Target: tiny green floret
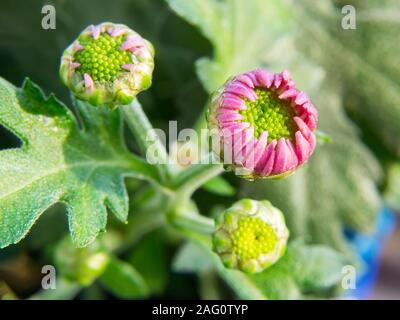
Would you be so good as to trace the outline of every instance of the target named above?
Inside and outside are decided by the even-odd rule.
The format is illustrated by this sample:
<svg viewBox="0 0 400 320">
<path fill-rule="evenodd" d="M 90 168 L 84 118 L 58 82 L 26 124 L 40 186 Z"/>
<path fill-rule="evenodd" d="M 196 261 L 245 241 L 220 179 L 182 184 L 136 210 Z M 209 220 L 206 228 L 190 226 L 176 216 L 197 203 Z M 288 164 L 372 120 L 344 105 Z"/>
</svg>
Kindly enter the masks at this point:
<svg viewBox="0 0 400 320">
<path fill-rule="evenodd" d="M 295 111 L 289 102 L 279 99 L 277 93 L 260 88 L 255 88 L 255 92 L 258 97 L 255 101 L 246 100 L 247 110 L 241 110 L 240 113 L 244 116 L 244 120 L 254 127 L 254 134 L 257 139 L 264 131 L 268 131 L 268 141 L 277 140 L 281 138 L 286 138 L 294 141 L 294 134 L 297 128 L 296 124 L 292 118 L 296 115 Z"/>
<path fill-rule="evenodd" d="M 120 48 L 126 37 L 126 36 L 111 37 L 108 33 L 103 33 L 96 39 L 89 37 L 83 37 L 77 41 L 85 48 L 76 53 L 75 59 L 80 65 L 76 70 L 82 74 L 88 73 L 94 81 L 105 81 L 114 80 L 119 74 L 129 72 L 123 69 L 122 66 L 133 62 L 130 51 L 121 51 Z"/>
<path fill-rule="evenodd" d="M 266 254 L 272 251 L 276 245 L 277 239 L 272 227 L 259 218 L 246 217 L 240 220 L 236 230 L 232 234 L 233 252 L 239 256 L 242 260 L 256 258 L 262 254 Z"/>
</svg>

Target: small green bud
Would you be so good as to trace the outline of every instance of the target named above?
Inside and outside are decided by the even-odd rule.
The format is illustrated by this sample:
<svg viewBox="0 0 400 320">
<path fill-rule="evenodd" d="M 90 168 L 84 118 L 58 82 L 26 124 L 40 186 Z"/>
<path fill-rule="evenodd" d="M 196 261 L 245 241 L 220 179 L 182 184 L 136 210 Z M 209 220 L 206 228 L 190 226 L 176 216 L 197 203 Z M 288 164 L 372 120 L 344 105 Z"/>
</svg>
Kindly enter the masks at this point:
<svg viewBox="0 0 400 320">
<path fill-rule="evenodd" d="M 88 246 L 83 248 L 76 248 L 69 237 L 67 237 L 61 241 L 57 248 L 55 257 L 57 268 L 62 275 L 67 279 L 71 281 L 75 281 L 84 286 L 88 286 L 98 277 L 103 274 L 110 260 L 108 253 L 96 242 L 95 242 Z"/>
<path fill-rule="evenodd" d="M 154 67 L 154 48 L 150 42 L 142 38 L 139 34 L 122 24 L 115 24 L 106 22 L 96 26 L 88 26 L 64 52 L 61 59 L 60 75 L 63 82 L 79 99 L 88 101 L 93 105 L 107 104 L 112 106 L 129 104 L 139 92 L 150 87 L 152 80 L 152 74 Z"/>
<path fill-rule="evenodd" d="M 269 201 L 260 201 L 244 199 L 239 201 L 231 207 L 223 212 L 216 220 L 216 230 L 213 236 L 213 249 L 220 257 L 226 267 L 238 269 L 248 273 L 256 273 L 262 271 L 278 261 L 285 252 L 289 232 L 286 226 L 284 217 L 281 211 L 273 206 Z"/>
</svg>

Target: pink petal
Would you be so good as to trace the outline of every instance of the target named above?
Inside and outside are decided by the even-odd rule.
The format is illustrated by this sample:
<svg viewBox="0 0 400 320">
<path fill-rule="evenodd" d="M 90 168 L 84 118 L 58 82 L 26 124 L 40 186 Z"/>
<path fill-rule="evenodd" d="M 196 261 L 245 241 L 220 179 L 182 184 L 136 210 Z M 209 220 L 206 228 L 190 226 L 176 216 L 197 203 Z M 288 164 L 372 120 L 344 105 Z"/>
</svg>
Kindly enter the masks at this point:
<svg viewBox="0 0 400 320">
<path fill-rule="evenodd" d="M 244 116 L 238 113 L 229 114 L 229 113 L 218 114 L 217 118 L 219 122 L 229 122 L 243 120 L 244 118 Z"/>
<path fill-rule="evenodd" d="M 289 89 L 285 91 L 281 94 L 279 96 L 280 99 L 286 99 L 294 97 L 297 95 L 297 90 L 295 89 Z"/>
<path fill-rule="evenodd" d="M 80 50 L 84 49 L 84 46 L 83 46 L 77 42 L 74 42 L 73 47 L 73 51 L 76 52 L 80 51 Z"/>
<path fill-rule="evenodd" d="M 309 142 L 312 135 L 313 137 L 313 134 L 309 127 L 306 124 L 302 119 L 296 116 L 293 119 L 296 123 L 299 129 L 305 138 L 306 138 Z"/>
<path fill-rule="evenodd" d="M 243 100 L 236 96 L 233 97 L 226 98 L 222 98 L 220 102 L 220 107 L 237 110 L 244 110 L 247 108 L 244 100 Z"/>
<path fill-rule="evenodd" d="M 316 109 L 312 104 L 311 102 L 307 102 L 301 106 L 299 107 L 304 110 L 308 113 L 312 115 L 318 120 L 318 113 Z"/>
<path fill-rule="evenodd" d="M 291 75 L 290 71 L 285 69 L 281 74 L 284 81 L 287 82 L 291 80 Z"/>
<path fill-rule="evenodd" d="M 258 139 L 257 143 L 255 147 L 254 158 L 254 164 L 257 164 L 260 160 L 263 154 L 263 153 L 267 146 L 268 138 L 268 133 L 269 132 L 265 131 L 263 132 L 262 132 Z"/>
<path fill-rule="evenodd" d="M 127 50 L 131 50 L 137 47 L 144 46 L 144 44 L 143 39 L 139 36 L 131 36 L 126 39 L 122 45 L 121 44 L 120 50 L 124 51 Z"/>
<path fill-rule="evenodd" d="M 255 74 L 256 70 L 254 71 L 253 71 L 245 73 L 246 76 L 250 78 L 254 85 L 254 87 L 259 86 L 260 84 L 257 79 Z"/>
<path fill-rule="evenodd" d="M 242 132 L 238 137 L 234 139 L 234 157 L 235 163 L 243 163 L 247 152 L 249 143 L 253 140 L 254 140 L 254 127 L 250 126 L 247 130 L 242 131 Z"/>
<path fill-rule="evenodd" d="M 236 77 L 235 76 L 235 80 L 239 81 L 243 83 L 251 88 L 254 88 L 255 86 L 251 78 L 246 75 L 248 74 L 242 74 L 240 75 Z"/>
<path fill-rule="evenodd" d="M 255 166 L 255 171 L 259 173 L 262 173 L 263 170 L 267 164 L 272 154 L 274 154 L 274 150 L 276 146 L 277 142 L 276 140 L 272 140 L 267 146 L 264 151 L 264 152 Z M 272 157 L 272 164 L 273 166 L 274 155 Z M 268 164 L 271 165 L 271 163 Z M 271 169 L 272 171 L 272 166 Z"/>
<path fill-rule="evenodd" d="M 75 69 L 79 67 L 80 67 L 81 64 L 77 62 L 71 62 L 70 65 L 73 69 Z"/>
<path fill-rule="evenodd" d="M 242 131 L 250 126 L 250 124 L 246 122 L 243 122 L 239 123 L 228 123 L 222 126 L 223 133 L 225 136 L 225 133 L 230 135 L 234 135 Z"/>
<path fill-rule="evenodd" d="M 130 71 L 132 72 L 135 66 L 134 64 L 125 64 L 120 67 L 126 70 L 129 71 Z"/>
<path fill-rule="evenodd" d="M 246 138 L 246 134 L 247 130 L 227 130 L 225 127 L 222 131 L 223 136 L 224 152 L 224 163 L 227 164 L 228 162 L 231 163 L 239 163 L 242 159 L 240 153 L 246 143 L 247 145 Z"/>
<path fill-rule="evenodd" d="M 254 170 L 255 165 L 258 163 L 267 145 L 268 133 L 269 132 L 265 131 L 260 135 L 258 140 L 256 139 L 253 140 L 254 144 L 252 150 L 247 154 L 245 162 L 245 167 L 250 170 Z"/>
<path fill-rule="evenodd" d="M 317 125 L 317 121 L 313 115 L 310 115 L 306 121 L 307 126 L 313 131 L 316 129 Z"/>
<path fill-rule="evenodd" d="M 238 114 L 237 110 L 224 108 L 218 108 L 217 113 L 217 115 L 230 114 Z"/>
<path fill-rule="evenodd" d="M 242 96 L 250 100 L 251 101 L 255 101 L 257 98 L 257 96 L 253 89 L 238 81 L 233 81 L 225 88 L 225 92 L 230 93 L 236 94 L 238 96 Z"/>
<path fill-rule="evenodd" d="M 259 69 L 255 71 L 255 74 L 257 79 L 260 84 L 268 88 L 271 87 L 272 83 L 274 78 L 273 75 L 261 69 Z"/>
<path fill-rule="evenodd" d="M 286 139 L 286 143 L 290 152 L 291 156 L 291 162 L 288 166 L 288 170 L 290 170 L 294 168 L 298 165 L 298 159 L 296 154 L 295 149 L 292 142 L 288 139 Z"/>
<path fill-rule="evenodd" d="M 282 75 L 280 74 L 275 74 L 274 77 L 274 83 L 273 83 L 276 88 L 279 88 L 281 84 L 283 79 L 282 80 Z"/>
<path fill-rule="evenodd" d="M 285 141 L 285 138 L 280 138 L 277 145 L 275 156 L 275 161 L 274 166 L 272 172 L 278 174 L 287 171 L 288 167 L 292 160 L 291 159 L 291 154 L 289 149 Z"/>
<path fill-rule="evenodd" d="M 84 86 L 89 89 L 89 90 L 94 89 L 94 83 L 92 79 L 89 74 L 86 73 L 83 75 L 84 79 Z"/>
<path fill-rule="evenodd" d="M 113 37 L 117 37 L 123 35 L 125 33 L 125 29 L 123 28 L 117 27 L 113 27 L 115 28 L 110 28 L 108 31 L 109 34 Z"/>
<path fill-rule="evenodd" d="M 295 82 L 293 80 L 289 80 L 286 84 L 287 87 L 291 87 L 294 88 L 295 86 Z"/>
<path fill-rule="evenodd" d="M 300 131 L 297 131 L 295 135 L 296 145 L 295 151 L 298 159 L 298 163 L 299 165 L 305 162 L 309 157 L 311 149 L 310 143 L 307 141 Z"/>
<path fill-rule="evenodd" d="M 226 113 L 227 114 L 239 113 L 236 111 L 239 111 L 234 109 L 222 108 L 220 107 L 217 112 L 217 115 Z"/>
<path fill-rule="evenodd" d="M 309 100 L 307 96 L 304 92 L 299 92 L 296 97 L 295 102 L 297 105 L 301 105 L 305 103 Z"/>
<path fill-rule="evenodd" d="M 91 32 L 92 36 L 96 41 L 99 37 L 100 33 L 100 27 L 98 26 L 93 26 Z"/>
<path fill-rule="evenodd" d="M 257 139 L 253 138 L 248 144 L 245 149 L 246 149 L 246 154 L 244 155 L 244 159 L 243 164 L 245 168 L 249 170 L 253 170 L 254 168 L 255 161 L 254 160 L 255 152 L 255 148 L 257 143 Z"/>
<path fill-rule="evenodd" d="M 268 157 L 264 167 L 261 172 L 261 175 L 264 176 L 269 176 L 271 173 L 273 169 L 275 156 L 276 151 L 273 148 L 269 156 Z"/>
<path fill-rule="evenodd" d="M 315 147 L 316 143 L 316 138 L 314 134 L 312 134 L 308 141 L 310 144 L 311 151 L 310 154 L 311 155 Z"/>
</svg>

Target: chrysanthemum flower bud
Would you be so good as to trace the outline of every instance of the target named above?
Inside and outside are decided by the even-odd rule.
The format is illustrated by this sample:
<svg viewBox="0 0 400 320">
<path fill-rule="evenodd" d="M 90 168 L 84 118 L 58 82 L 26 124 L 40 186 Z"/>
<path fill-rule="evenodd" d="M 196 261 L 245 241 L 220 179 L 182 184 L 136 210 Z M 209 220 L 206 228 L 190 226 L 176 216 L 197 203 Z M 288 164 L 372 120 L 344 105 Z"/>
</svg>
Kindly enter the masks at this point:
<svg viewBox="0 0 400 320">
<path fill-rule="evenodd" d="M 285 224 L 285 220 L 281 211 L 273 206 L 269 201 L 260 201 L 244 199 L 239 201 L 230 208 L 224 211 L 216 221 L 216 230 L 213 236 L 213 249 L 220 257 L 226 267 L 238 269 L 248 273 L 255 273 L 260 272 L 277 262 L 285 252 L 289 232 Z"/>
<path fill-rule="evenodd" d="M 122 24 L 103 23 L 99 25 L 87 27 L 78 37 L 64 52 L 61 59 L 60 74 L 61 78 L 65 84 L 78 98 L 88 101 L 93 105 L 108 104 L 113 106 L 127 104 L 131 102 L 139 92 L 150 87 L 152 79 L 152 74 L 154 67 L 154 48 L 150 42 L 142 38 L 139 34 Z"/>
<path fill-rule="evenodd" d="M 55 255 L 55 259 L 57 270 L 68 280 L 77 282 L 84 286 L 88 286 L 98 277 L 104 272 L 110 260 L 109 256 L 105 249 L 101 247 L 99 243 L 95 242 L 84 248 L 76 248 L 69 237 L 65 237 L 56 248 Z"/>
<path fill-rule="evenodd" d="M 248 178 L 281 178 L 293 173 L 297 168 L 307 161 L 314 149 L 316 142 L 314 132 L 317 126 L 318 114 L 315 108 L 305 93 L 297 90 L 288 70 L 278 74 L 273 74 L 261 68 L 232 78 L 213 96 L 208 113 L 208 119 L 209 127 L 214 138 L 218 139 L 218 143 L 213 143 L 213 149 L 221 158 L 226 168 L 243 169 L 242 175 Z"/>
</svg>

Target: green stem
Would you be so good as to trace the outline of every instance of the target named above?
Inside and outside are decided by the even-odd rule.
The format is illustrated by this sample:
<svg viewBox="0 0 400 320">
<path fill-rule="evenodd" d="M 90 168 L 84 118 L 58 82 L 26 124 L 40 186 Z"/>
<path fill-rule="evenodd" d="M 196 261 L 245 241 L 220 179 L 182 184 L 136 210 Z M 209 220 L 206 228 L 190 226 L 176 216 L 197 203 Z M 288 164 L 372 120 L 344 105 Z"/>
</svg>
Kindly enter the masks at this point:
<svg viewBox="0 0 400 320">
<path fill-rule="evenodd" d="M 214 231 L 214 221 L 207 217 L 201 215 L 196 212 L 187 212 L 184 214 L 176 214 L 171 217 L 170 222 L 184 234 L 193 232 L 196 233 L 208 235 L 212 234 Z"/>
<path fill-rule="evenodd" d="M 191 166 L 187 169 L 179 174 L 173 182 L 173 186 L 180 186 L 178 192 L 184 199 L 189 199 L 195 191 L 212 178 L 220 174 L 224 171 L 222 164 L 197 164 Z"/>
<path fill-rule="evenodd" d="M 155 131 L 143 110 L 141 105 L 136 98 L 132 103 L 121 107 L 122 113 L 126 121 L 129 128 L 135 137 L 140 148 L 143 154 L 147 157 L 148 148 L 154 148 L 158 154 L 158 160 L 160 160 L 162 164 L 157 166 L 161 176 L 165 181 L 170 175 L 168 164 L 168 154 L 164 145 Z"/>
</svg>

